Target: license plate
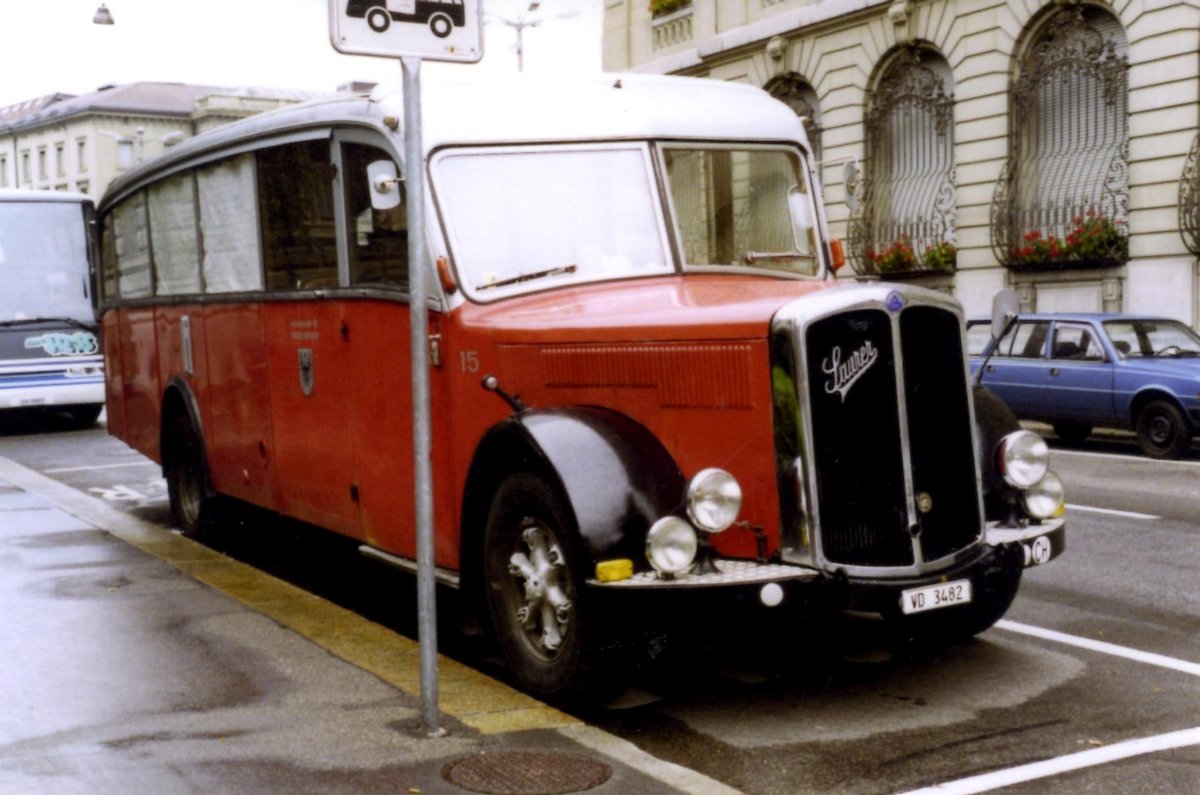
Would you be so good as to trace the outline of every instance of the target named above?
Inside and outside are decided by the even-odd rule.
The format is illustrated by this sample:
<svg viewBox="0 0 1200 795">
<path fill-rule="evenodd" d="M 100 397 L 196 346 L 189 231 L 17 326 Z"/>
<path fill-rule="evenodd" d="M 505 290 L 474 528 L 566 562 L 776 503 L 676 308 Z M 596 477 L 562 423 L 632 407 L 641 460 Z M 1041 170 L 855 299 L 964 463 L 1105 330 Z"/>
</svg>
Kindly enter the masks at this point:
<svg viewBox="0 0 1200 795">
<path fill-rule="evenodd" d="M 901 606 L 903 614 L 912 614 L 971 602 L 972 598 L 971 581 L 964 579 L 918 588 L 904 590 L 901 594 Z"/>
</svg>

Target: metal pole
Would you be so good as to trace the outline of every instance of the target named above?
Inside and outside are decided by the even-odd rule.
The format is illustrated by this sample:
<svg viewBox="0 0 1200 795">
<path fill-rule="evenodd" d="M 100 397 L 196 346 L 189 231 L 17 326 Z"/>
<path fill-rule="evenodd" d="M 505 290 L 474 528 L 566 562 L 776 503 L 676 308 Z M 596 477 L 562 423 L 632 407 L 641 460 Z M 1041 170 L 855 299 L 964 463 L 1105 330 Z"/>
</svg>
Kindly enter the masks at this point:
<svg viewBox="0 0 1200 795">
<path fill-rule="evenodd" d="M 423 726 L 428 737 L 439 736 L 445 732 L 439 727 L 436 619 L 436 595 L 433 522 L 428 314 L 427 253 L 425 234 L 423 151 L 421 109 L 420 70 L 421 58 L 401 57 L 403 83 L 405 152 L 404 168 L 407 198 L 408 253 L 411 273 L 415 275 L 410 280 L 411 314 L 414 482 L 417 549 L 418 630 L 420 650 L 420 677 Z"/>
</svg>

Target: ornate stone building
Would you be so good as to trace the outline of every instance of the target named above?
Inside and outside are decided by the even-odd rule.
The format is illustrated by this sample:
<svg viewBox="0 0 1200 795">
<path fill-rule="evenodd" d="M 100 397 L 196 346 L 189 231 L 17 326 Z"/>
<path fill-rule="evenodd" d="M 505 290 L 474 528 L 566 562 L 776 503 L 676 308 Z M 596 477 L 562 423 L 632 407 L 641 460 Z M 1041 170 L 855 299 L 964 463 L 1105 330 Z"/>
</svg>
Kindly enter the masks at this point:
<svg viewBox="0 0 1200 795">
<path fill-rule="evenodd" d="M 24 188 L 79 191 L 98 199 L 111 180 L 127 168 L 185 138 L 236 119 L 319 95 L 315 93 L 246 88 L 235 89 L 174 83 L 142 82 L 103 87 L 85 95 L 55 94 L 0 108 L 0 188 Z"/>
<path fill-rule="evenodd" d="M 909 280 L 954 292 L 972 314 L 984 312 L 997 288 L 1016 288 L 1025 310 L 1101 310 L 1163 313 L 1200 327 L 1200 169 L 1197 130 L 1200 108 L 1200 3 L 1195 0 L 1012 0 L 653 0 L 605 0 L 604 68 L 677 73 L 761 85 L 804 117 L 818 155 L 833 234 L 847 240 L 850 276 Z"/>
</svg>

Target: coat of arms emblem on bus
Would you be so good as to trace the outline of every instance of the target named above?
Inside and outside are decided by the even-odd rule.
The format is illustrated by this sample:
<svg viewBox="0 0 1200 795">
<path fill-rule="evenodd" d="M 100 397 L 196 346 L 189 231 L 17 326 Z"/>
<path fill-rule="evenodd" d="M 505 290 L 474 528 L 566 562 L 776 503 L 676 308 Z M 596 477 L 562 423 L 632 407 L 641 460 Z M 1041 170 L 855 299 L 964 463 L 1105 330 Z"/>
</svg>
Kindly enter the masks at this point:
<svg viewBox="0 0 1200 795">
<path fill-rule="evenodd" d="M 313 391 L 315 378 L 313 360 L 313 351 L 309 348 L 302 348 L 298 350 L 298 368 L 300 385 L 303 395 L 307 397 L 311 395 Z"/>
<path fill-rule="evenodd" d="M 463 0 L 349 0 L 346 9 L 347 17 L 364 18 L 371 29 L 378 33 L 386 32 L 393 21 L 403 23 L 427 24 L 435 37 L 442 38 L 449 36 L 455 26 L 465 26 L 465 12 Z"/>
</svg>

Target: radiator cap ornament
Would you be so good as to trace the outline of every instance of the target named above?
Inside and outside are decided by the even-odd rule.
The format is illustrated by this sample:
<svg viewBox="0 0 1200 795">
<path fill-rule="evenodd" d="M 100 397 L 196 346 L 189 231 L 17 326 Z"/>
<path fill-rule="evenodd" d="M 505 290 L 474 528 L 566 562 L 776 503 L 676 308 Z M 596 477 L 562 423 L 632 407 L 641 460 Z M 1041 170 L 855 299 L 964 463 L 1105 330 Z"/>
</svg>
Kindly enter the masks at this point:
<svg viewBox="0 0 1200 795">
<path fill-rule="evenodd" d="M 904 306 L 905 301 L 902 295 L 897 291 L 893 291 L 887 295 L 885 306 L 890 312 L 895 313 L 899 312 Z"/>
</svg>

